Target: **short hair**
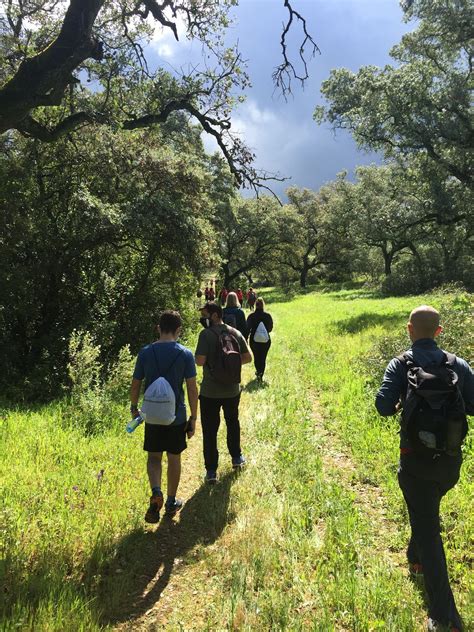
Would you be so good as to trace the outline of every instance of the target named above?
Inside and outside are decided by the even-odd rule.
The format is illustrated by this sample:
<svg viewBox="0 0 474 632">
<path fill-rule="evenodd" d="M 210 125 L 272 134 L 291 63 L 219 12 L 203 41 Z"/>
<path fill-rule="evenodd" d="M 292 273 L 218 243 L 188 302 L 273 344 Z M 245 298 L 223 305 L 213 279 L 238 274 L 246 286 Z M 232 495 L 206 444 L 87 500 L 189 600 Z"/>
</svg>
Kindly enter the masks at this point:
<svg viewBox="0 0 474 632">
<path fill-rule="evenodd" d="M 160 332 L 165 333 L 175 333 L 178 328 L 182 326 L 182 319 L 178 311 L 171 310 L 167 310 L 161 313 L 159 321 Z"/>
<path fill-rule="evenodd" d="M 256 301 L 255 305 L 257 309 L 261 309 L 264 310 L 265 308 L 265 303 L 263 298 L 262 297 L 258 297 L 256 300 Z"/>
<path fill-rule="evenodd" d="M 435 333 L 439 326 L 440 320 L 439 312 L 431 306 L 421 305 L 413 310 L 410 314 L 409 321 L 412 325 L 414 330 L 418 336 L 425 337 L 434 337 Z"/>
<path fill-rule="evenodd" d="M 217 314 L 218 318 L 221 319 L 223 314 L 222 310 L 222 306 L 217 303 L 213 301 L 209 302 L 207 302 L 203 307 L 202 309 L 206 310 L 209 314 L 210 315 L 215 314 L 213 313 Z"/>
<path fill-rule="evenodd" d="M 231 292 L 227 295 L 226 302 L 226 307 L 240 307 L 240 304 L 236 293 L 235 292 Z"/>
</svg>

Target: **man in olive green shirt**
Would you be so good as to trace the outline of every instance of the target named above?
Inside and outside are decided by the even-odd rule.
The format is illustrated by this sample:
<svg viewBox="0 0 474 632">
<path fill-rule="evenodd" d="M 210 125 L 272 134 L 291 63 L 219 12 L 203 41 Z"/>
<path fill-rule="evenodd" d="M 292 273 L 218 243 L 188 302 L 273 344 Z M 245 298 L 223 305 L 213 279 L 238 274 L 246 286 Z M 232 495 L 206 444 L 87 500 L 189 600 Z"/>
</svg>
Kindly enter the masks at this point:
<svg viewBox="0 0 474 632">
<path fill-rule="evenodd" d="M 240 468 L 246 463 L 241 451 L 240 440 L 239 405 L 241 388 L 239 383 L 225 384 L 215 378 L 216 363 L 220 352 L 219 336 L 223 331 L 227 331 L 236 339 L 240 351 L 242 364 L 251 363 L 252 357 L 244 338 L 239 331 L 222 323 L 222 307 L 214 302 L 209 302 L 201 309 L 202 317 L 201 321 L 205 328 L 200 334 L 195 354 L 196 364 L 203 367 L 203 377 L 200 393 L 200 409 L 203 434 L 203 447 L 206 472 L 206 482 L 215 483 L 217 479 L 218 458 L 217 435 L 220 423 L 220 409 L 223 409 L 227 430 L 227 444 L 234 468 Z"/>
</svg>

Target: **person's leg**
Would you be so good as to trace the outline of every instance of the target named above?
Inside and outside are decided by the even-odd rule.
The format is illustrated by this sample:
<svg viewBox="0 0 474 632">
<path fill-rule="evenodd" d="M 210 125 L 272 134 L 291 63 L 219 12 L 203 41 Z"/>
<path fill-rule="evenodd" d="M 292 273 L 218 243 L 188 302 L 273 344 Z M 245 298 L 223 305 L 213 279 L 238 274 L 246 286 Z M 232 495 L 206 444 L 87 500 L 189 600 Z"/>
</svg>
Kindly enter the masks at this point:
<svg viewBox="0 0 474 632">
<path fill-rule="evenodd" d="M 261 359 L 261 369 L 260 373 L 262 377 L 263 377 L 266 367 L 266 358 L 271 345 L 271 340 L 270 340 L 266 343 L 262 344 Z"/>
<path fill-rule="evenodd" d="M 257 376 L 261 376 L 262 366 L 262 351 L 261 347 L 262 347 L 261 343 L 257 343 L 251 340 L 250 345 L 252 352 L 254 360 L 255 369 Z"/>
<path fill-rule="evenodd" d="M 408 509 L 413 538 L 419 555 L 419 561 L 422 565 L 426 590 L 429 598 L 429 616 L 440 623 L 445 624 L 451 623 L 461 628 L 461 620 L 455 605 L 454 598 L 450 587 L 444 550 L 440 530 L 439 506 L 441 498 L 445 491 L 438 481 L 420 479 L 402 469 L 399 473 L 399 481 Z"/>
<path fill-rule="evenodd" d="M 161 489 L 162 467 L 162 452 L 148 452 L 147 467 L 147 471 L 151 489 Z"/>
<path fill-rule="evenodd" d="M 240 434 L 239 411 L 240 394 L 233 398 L 226 398 L 222 400 L 223 405 L 223 409 L 227 430 L 227 446 L 232 459 L 237 459 L 242 455 L 240 443 Z"/>
<path fill-rule="evenodd" d="M 145 521 L 149 523 L 154 524 L 158 522 L 160 518 L 160 511 L 163 505 L 163 495 L 161 489 L 162 457 L 162 452 L 148 452 L 147 467 L 148 476 L 152 493 L 150 500 L 149 507 L 145 515 Z"/>
<path fill-rule="evenodd" d="M 181 473 L 181 454 L 173 454 L 168 452 L 167 455 L 168 462 L 167 475 L 167 491 L 168 497 L 176 497 L 177 490 L 179 485 Z"/>
<path fill-rule="evenodd" d="M 200 396 L 200 412 L 203 435 L 203 448 L 205 467 L 207 471 L 216 472 L 218 467 L 218 459 L 219 455 L 217 447 L 217 435 L 220 423 L 220 409 L 222 400 Z"/>
</svg>

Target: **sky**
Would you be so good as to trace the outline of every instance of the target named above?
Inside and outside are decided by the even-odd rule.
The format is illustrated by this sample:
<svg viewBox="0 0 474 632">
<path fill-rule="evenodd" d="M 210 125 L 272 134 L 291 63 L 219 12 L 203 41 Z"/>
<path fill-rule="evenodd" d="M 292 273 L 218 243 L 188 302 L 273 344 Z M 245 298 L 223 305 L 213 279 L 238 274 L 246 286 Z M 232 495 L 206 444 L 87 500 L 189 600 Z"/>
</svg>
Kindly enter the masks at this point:
<svg viewBox="0 0 474 632">
<path fill-rule="evenodd" d="M 284 191 L 290 186 L 304 187 L 316 190 L 323 184 L 335 179 L 336 174 L 346 169 L 351 177 L 356 166 L 382 161 L 379 155 L 359 151 L 349 133 L 340 131 L 335 133 L 328 124 L 318 126 L 313 119 L 313 113 L 316 105 L 323 103 L 319 88 L 333 68 L 344 67 L 356 72 L 363 65 L 383 66 L 392 62 L 388 52 L 414 25 L 403 22 L 399 0 L 292 0 L 292 6 L 306 18 L 308 29 L 321 51 L 309 64 L 310 77 L 303 90 L 298 83 L 293 83 L 293 95 L 286 100 L 274 90 L 271 74 L 281 60 L 280 38 L 283 23 L 289 15 L 281 0 L 240 0 L 239 5 L 230 12 L 234 19 L 227 36 L 228 44 L 238 41 L 253 86 L 247 90 L 247 101 L 235 110 L 232 119 L 232 130 L 237 132 L 256 155 L 255 167 L 290 178 L 282 183 L 272 183 L 271 188 L 284 200 Z M 186 41 L 182 36 L 177 43 L 170 32 L 157 30 L 151 46 L 153 60 L 166 68 L 178 68 L 189 63 L 198 63 L 202 54 L 200 44 Z M 299 38 L 296 28 L 289 42 L 295 44 L 289 49 L 293 59 L 297 58 Z M 215 140 L 203 133 L 203 140 L 207 151 L 216 151 Z"/>
</svg>

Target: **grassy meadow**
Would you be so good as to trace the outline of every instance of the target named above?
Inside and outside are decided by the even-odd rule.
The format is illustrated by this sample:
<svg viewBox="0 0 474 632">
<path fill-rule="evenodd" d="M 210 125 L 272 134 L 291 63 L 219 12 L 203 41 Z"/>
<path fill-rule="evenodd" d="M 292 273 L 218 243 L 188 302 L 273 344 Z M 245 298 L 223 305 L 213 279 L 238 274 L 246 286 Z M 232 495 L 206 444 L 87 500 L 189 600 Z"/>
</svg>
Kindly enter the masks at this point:
<svg viewBox="0 0 474 632">
<path fill-rule="evenodd" d="M 408 537 L 408 520 L 396 480 L 398 440 L 396 419 L 379 419 L 373 405 L 374 390 L 387 361 L 409 343 L 402 333 L 410 309 L 425 301 L 446 310 L 445 346 L 472 361 L 472 302 L 467 295 L 439 293 L 428 297 L 380 298 L 364 290 L 314 291 L 294 296 L 267 290 L 268 307 L 276 326 L 264 385 L 255 382 L 252 367 L 245 367 L 242 403 L 242 446 L 249 464 L 241 474 L 232 473 L 221 428 L 220 483 L 214 487 L 204 486 L 200 431 L 190 442 L 183 458 L 183 475 L 179 495 L 187 502 L 176 520 L 163 519 L 156 527 L 143 523 L 148 495 L 141 427 L 130 437 L 124 433 L 128 405 L 117 405 L 117 420 L 109 429 L 90 437 L 67 421 L 61 402 L 36 410 L 4 410 L 2 420 L 2 563 L 4 606 L 1 629 L 35 631 L 158 630 L 261 631 L 274 630 L 355 631 L 389 630 L 394 632 L 422 630 L 426 619 L 422 587 L 414 584 L 407 574 L 404 552 Z M 465 446 L 465 458 L 460 482 L 442 502 L 444 537 L 453 589 L 468 630 L 474 628 L 472 553 L 474 531 L 472 505 L 473 456 L 472 432 Z"/>
</svg>

